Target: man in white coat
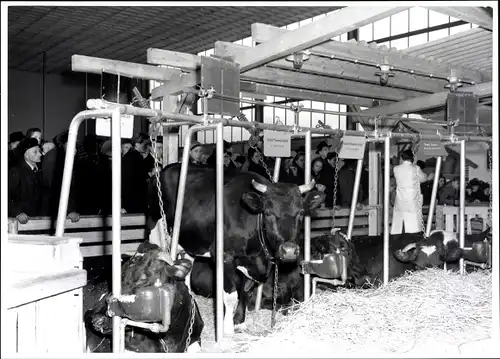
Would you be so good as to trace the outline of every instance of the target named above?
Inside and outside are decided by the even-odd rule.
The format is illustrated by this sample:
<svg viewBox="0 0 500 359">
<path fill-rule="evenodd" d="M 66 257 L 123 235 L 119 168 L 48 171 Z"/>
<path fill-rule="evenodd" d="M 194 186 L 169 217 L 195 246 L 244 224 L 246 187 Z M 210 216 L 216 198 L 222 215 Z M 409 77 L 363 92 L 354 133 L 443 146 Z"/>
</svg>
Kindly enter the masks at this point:
<svg viewBox="0 0 500 359">
<path fill-rule="evenodd" d="M 420 184 L 426 181 L 427 177 L 420 167 L 414 164 L 414 156 L 411 150 L 407 150 L 401 153 L 402 163 L 393 169 L 394 175 L 396 182 L 396 195 L 392 219 L 391 234 L 401 234 L 404 228 L 404 233 L 417 233 L 423 231 L 422 224 L 422 204 L 423 200 L 420 188 Z"/>
</svg>

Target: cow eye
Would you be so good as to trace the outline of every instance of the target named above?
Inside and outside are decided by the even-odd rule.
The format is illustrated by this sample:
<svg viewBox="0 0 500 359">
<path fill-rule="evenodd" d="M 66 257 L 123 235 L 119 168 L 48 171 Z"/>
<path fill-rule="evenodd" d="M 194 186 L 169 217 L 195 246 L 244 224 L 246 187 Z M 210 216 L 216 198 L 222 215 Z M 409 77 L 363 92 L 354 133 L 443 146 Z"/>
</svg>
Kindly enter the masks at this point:
<svg viewBox="0 0 500 359">
<path fill-rule="evenodd" d="M 304 216 L 305 215 L 305 211 L 303 210 L 302 209 L 299 213 L 300 216 Z"/>
</svg>

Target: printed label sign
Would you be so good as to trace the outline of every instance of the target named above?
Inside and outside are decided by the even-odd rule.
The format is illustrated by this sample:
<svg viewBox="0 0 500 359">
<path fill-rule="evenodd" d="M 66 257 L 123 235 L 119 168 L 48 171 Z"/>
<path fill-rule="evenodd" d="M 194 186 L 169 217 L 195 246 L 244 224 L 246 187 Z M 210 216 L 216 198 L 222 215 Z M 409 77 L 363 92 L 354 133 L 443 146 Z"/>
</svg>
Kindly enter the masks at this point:
<svg viewBox="0 0 500 359">
<path fill-rule="evenodd" d="M 344 159 L 364 159 L 364 153 L 365 149 L 366 141 L 365 137 L 357 136 L 344 136 L 342 140 L 341 149 L 340 148 L 339 158 Z"/>
<path fill-rule="evenodd" d="M 266 130 L 263 131 L 264 154 L 265 156 L 274 157 L 290 157 L 291 153 L 291 134 L 285 132 Z"/>
<path fill-rule="evenodd" d="M 447 152 L 442 142 L 436 141 L 420 141 L 419 148 L 417 154 L 417 158 L 422 160 L 442 156 L 447 156 Z"/>
</svg>

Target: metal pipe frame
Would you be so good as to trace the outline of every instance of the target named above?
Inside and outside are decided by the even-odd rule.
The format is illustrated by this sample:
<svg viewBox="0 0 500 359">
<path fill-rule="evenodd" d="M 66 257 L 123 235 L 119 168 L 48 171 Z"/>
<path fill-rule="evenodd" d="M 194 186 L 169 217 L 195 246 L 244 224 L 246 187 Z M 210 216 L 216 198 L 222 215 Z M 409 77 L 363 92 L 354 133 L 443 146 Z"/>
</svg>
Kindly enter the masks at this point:
<svg viewBox="0 0 500 359">
<path fill-rule="evenodd" d="M 348 240 L 352 240 L 351 239 L 356 211 L 359 189 L 362 171 L 363 159 L 357 159 L 357 163 L 354 186 L 353 190 L 351 206 L 349 217 L 348 226 L 347 236 Z"/>
<path fill-rule="evenodd" d="M 454 136 L 437 134 L 435 135 L 423 135 L 407 133 L 382 133 L 373 131 L 369 132 L 321 128 L 299 127 L 271 124 L 216 118 L 208 116 L 206 119 L 212 123 L 217 123 L 221 122 L 226 126 L 245 128 L 256 128 L 295 133 L 296 131 L 305 132 L 309 131 L 313 134 L 358 136 L 383 138 L 388 136 L 393 138 L 419 140 L 450 141 L 455 141 L 464 140 L 472 142 L 492 142 L 492 137 L 472 136 Z M 92 99 L 87 102 L 88 107 L 94 109 L 106 109 L 120 107 L 123 114 L 128 114 L 146 117 L 153 117 L 158 116 L 162 118 L 167 118 L 178 121 L 186 121 L 192 124 L 197 124 L 204 123 L 204 116 L 188 115 L 157 110 L 140 108 L 129 105 L 118 104 L 98 99 Z"/>
<path fill-rule="evenodd" d="M 311 131 L 307 131 L 305 135 L 305 175 L 304 177 L 305 183 L 309 183 L 311 180 Z M 311 233 L 310 235 L 311 227 L 311 218 L 309 214 L 304 217 L 304 261 L 310 261 L 310 253 Z M 310 298 L 311 292 L 311 285 L 310 274 L 304 274 L 304 300 L 306 301 Z"/>
<path fill-rule="evenodd" d="M 389 244 L 390 236 L 389 219 L 390 189 L 390 137 L 386 137 L 384 140 L 384 204 L 383 208 L 384 228 L 383 251 L 383 282 L 384 286 L 388 284 L 389 278 Z"/>
<path fill-rule="evenodd" d="M 223 122 L 213 124 L 202 124 L 194 126 L 188 129 L 185 142 L 179 179 L 174 222 L 171 246 L 171 256 L 174 261 L 177 255 L 180 230 L 186 186 L 187 174 L 189 162 L 189 150 L 192 140 L 192 135 L 198 131 L 207 130 L 216 130 L 216 340 L 219 344 L 223 339 L 223 321 L 224 317 L 223 300 L 224 285 L 223 269 L 224 239 L 223 230 L 223 186 L 224 182 L 223 151 Z"/>
<path fill-rule="evenodd" d="M 429 209 L 427 221 L 426 234 L 426 236 L 429 236 L 431 231 L 433 219 L 434 214 L 436 206 L 436 200 L 439 183 L 439 180 L 442 162 L 442 156 L 437 157 L 435 172 L 432 191 L 431 195 L 431 199 Z"/>
<path fill-rule="evenodd" d="M 460 143 L 460 192 L 459 223 L 459 242 L 460 248 L 464 248 L 465 242 L 465 182 L 466 154 L 465 156 L 466 147 L 466 143 L 464 139 Z M 459 264 L 460 262 L 460 273 L 462 276 L 465 272 L 464 258 L 461 258 Z"/>
</svg>

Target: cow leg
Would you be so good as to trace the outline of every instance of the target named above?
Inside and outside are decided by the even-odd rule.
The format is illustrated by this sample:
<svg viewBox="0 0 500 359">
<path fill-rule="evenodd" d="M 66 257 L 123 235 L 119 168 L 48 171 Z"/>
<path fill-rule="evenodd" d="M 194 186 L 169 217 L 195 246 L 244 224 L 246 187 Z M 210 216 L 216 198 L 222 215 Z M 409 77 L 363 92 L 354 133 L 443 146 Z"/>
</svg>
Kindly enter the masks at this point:
<svg viewBox="0 0 500 359">
<path fill-rule="evenodd" d="M 224 290 L 223 299 L 225 312 L 224 313 L 224 336 L 230 336 L 234 335 L 234 324 L 233 320 L 234 312 L 238 303 L 238 294 L 237 289 L 239 286 L 239 279 L 238 274 L 235 269 L 233 265 L 233 260 L 226 255 L 225 254 L 224 267 Z M 214 283 L 214 289 L 215 287 L 215 281 Z"/>
<path fill-rule="evenodd" d="M 238 304 L 236 310 L 234 314 L 234 324 L 239 325 L 245 322 L 246 313 L 246 309 L 250 298 L 250 294 L 256 284 L 253 280 L 247 278 L 242 275 L 242 278 L 240 286 L 238 290 Z"/>
</svg>

